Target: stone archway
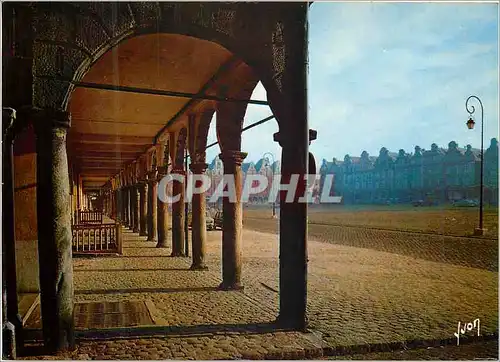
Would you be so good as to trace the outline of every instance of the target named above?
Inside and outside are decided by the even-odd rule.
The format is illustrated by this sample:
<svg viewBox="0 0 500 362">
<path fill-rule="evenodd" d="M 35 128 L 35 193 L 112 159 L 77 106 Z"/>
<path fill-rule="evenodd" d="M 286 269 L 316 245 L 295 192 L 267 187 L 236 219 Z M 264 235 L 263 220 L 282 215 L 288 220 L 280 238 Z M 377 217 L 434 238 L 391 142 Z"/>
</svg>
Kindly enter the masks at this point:
<svg viewBox="0 0 500 362">
<path fill-rule="evenodd" d="M 33 42 L 33 71 L 34 77 L 33 102 L 37 107 L 65 108 L 68 104 L 73 82 L 81 80 L 90 67 L 104 54 L 119 43 L 138 35 L 164 33 L 184 35 L 213 42 L 227 49 L 255 69 L 268 92 L 281 93 L 283 86 L 282 77 L 286 71 L 287 59 L 285 48 L 286 27 L 295 27 L 293 15 L 290 11 L 284 12 L 285 6 L 289 11 L 290 5 L 266 4 L 253 4 L 153 3 L 60 3 L 56 4 L 38 3 L 32 6 Z M 298 4 L 293 7 L 301 11 L 307 4 Z M 260 20 L 258 26 L 252 25 L 257 14 Z"/>
<path fill-rule="evenodd" d="M 306 175 L 308 167 L 308 137 L 306 94 L 306 57 L 307 32 L 306 19 L 308 4 L 246 3 L 114 3 L 91 2 L 85 3 L 13 3 L 5 8 L 9 15 L 4 26 L 10 30 L 5 42 L 13 51 L 7 55 L 4 72 L 10 74 L 6 86 L 10 91 L 4 96 L 4 105 L 13 107 L 28 106 L 33 110 L 22 117 L 32 119 L 37 126 L 37 197 L 48 210 L 38 209 L 38 239 L 44 243 L 39 246 L 46 282 L 42 288 L 42 312 L 51 327 L 43 329 L 47 345 L 57 350 L 73 345 L 72 300 L 71 245 L 71 219 L 64 214 L 69 207 L 69 190 L 64 185 L 68 184 L 66 145 L 66 133 L 71 124 L 67 110 L 74 86 L 103 55 L 115 46 L 140 35 L 166 33 L 198 38 L 215 43 L 234 54 L 254 70 L 266 89 L 271 108 L 281 129 L 275 138 L 283 148 L 282 176 L 285 181 L 294 173 Z M 293 328 L 304 329 L 306 322 L 305 311 L 307 266 L 306 227 L 307 205 L 299 203 L 296 198 L 292 204 L 282 204 L 282 221 L 280 231 L 280 320 Z M 14 75 L 23 75 L 19 82 Z"/>
</svg>

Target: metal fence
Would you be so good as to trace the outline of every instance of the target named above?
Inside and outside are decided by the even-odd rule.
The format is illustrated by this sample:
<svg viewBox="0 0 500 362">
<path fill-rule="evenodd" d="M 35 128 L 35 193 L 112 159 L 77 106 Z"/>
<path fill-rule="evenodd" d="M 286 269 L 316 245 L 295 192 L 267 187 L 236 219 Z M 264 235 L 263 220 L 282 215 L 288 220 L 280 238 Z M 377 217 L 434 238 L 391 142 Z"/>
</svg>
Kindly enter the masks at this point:
<svg viewBox="0 0 500 362">
<path fill-rule="evenodd" d="M 76 224 L 102 224 L 103 220 L 103 213 L 99 211 L 83 211 L 80 210 L 76 211 L 76 216 L 75 218 Z"/>
<path fill-rule="evenodd" d="M 108 224 L 92 225 L 78 224 L 72 226 L 72 239 L 73 253 L 76 254 L 101 253 L 115 253 L 122 254 L 122 238 L 121 225 L 117 223 L 115 224 Z"/>
</svg>

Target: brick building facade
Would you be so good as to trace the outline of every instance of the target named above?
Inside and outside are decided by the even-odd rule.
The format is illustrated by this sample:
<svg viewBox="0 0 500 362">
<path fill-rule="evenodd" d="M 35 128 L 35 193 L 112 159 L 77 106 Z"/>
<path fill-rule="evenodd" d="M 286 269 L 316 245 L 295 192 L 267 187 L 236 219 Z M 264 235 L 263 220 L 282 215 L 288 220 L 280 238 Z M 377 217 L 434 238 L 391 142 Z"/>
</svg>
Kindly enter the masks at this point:
<svg viewBox="0 0 500 362">
<path fill-rule="evenodd" d="M 343 196 L 344 203 L 351 204 L 371 204 L 406 203 L 422 200 L 430 202 L 450 202 L 461 199 L 478 199 L 480 186 L 480 150 L 474 149 L 468 144 L 465 149 L 459 148 L 456 142 L 451 141 L 446 150 L 432 143 L 430 150 L 425 150 L 416 145 L 413 153 L 408 153 L 402 149 L 397 153 L 393 153 L 382 147 L 378 157 L 369 156 L 367 152 L 363 151 L 360 157 L 345 156 L 343 162 L 333 159 L 331 163 L 324 159 L 319 172 L 321 176 L 320 187 L 322 191 L 326 174 L 334 174 L 334 182 L 329 194 Z M 498 141 L 493 138 L 484 153 L 484 199 L 486 204 L 498 204 Z"/>
<path fill-rule="evenodd" d="M 268 197 L 271 190 L 271 182 L 273 178 L 273 175 L 280 175 L 280 162 L 275 160 L 274 164 L 270 162 L 269 158 L 265 157 L 259 160 L 255 163 L 250 161 L 242 164 L 241 167 L 243 183 L 244 185 L 247 175 L 261 175 L 267 178 L 268 184 L 264 190 L 257 194 L 250 195 L 249 200 L 250 203 L 264 203 L 268 202 Z M 206 171 L 207 176 L 209 176 L 211 183 L 209 190 L 207 190 L 206 195 L 207 198 L 212 196 L 215 191 L 218 184 L 222 181 L 223 174 L 223 163 L 217 155 L 209 165 Z"/>
</svg>

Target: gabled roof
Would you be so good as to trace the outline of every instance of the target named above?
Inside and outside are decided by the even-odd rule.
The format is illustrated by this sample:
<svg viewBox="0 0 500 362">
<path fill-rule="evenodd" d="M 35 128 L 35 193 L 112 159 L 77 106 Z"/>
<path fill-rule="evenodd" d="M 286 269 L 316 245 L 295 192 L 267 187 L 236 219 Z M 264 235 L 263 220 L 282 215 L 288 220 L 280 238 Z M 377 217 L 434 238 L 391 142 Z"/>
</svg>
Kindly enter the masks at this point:
<svg viewBox="0 0 500 362">
<path fill-rule="evenodd" d="M 244 163 L 241 165 L 241 169 L 244 173 L 248 172 L 249 168 L 253 166 L 254 166 L 253 162 L 248 162 L 250 163 Z"/>
<path fill-rule="evenodd" d="M 261 168 L 266 166 L 269 165 L 269 159 L 267 158 L 262 158 L 255 164 L 255 168 L 257 172 L 260 172 Z"/>
<path fill-rule="evenodd" d="M 208 170 L 214 170 L 216 165 L 217 155 L 211 162 L 208 166 Z"/>
<path fill-rule="evenodd" d="M 279 171 L 280 167 L 280 161 L 275 161 L 271 166 L 272 171 L 274 172 Z"/>
</svg>

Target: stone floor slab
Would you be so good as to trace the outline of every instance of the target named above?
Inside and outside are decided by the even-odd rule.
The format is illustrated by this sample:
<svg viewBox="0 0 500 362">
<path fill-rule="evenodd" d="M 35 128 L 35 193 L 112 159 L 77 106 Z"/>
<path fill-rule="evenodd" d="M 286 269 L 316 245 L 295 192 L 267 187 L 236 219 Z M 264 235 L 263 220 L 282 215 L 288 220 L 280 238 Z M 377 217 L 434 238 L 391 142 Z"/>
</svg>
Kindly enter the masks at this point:
<svg viewBox="0 0 500 362">
<path fill-rule="evenodd" d="M 148 301 L 154 305 L 155 315 L 167 329 L 162 330 L 163 336 L 131 338 L 101 341 L 80 340 L 76 356 L 145 359 L 210 359 L 313 358 L 321 356 L 323 351 L 375 344 L 388 344 L 414 340 L 438 340 L 452 338 L 459 320 L 464 323 L 476 318 L 481 319 L 481 333 L 485 335 L 498 333 L 498 272 L 362 248 L 309 240 L 308 313 L 312 333 L 277 331 L 273 323 L 278 313 L 278 257 L 279 243 L 276 235 L 243 229 L 243 283 L 246 287 L 241 291 L 221 291 L 217 289 L 221 279 L 221 231 L 208 231 L 207 258 L 208 271 L 190 271 L 191 258 L 171 258 L 169 248 L 162 249 L 129 231 L 124 231 L 124 256 L 114 258 L 98 257 L 74 260 L 75 302 L 113 302 L 131 300 Z"/>
</svg>

